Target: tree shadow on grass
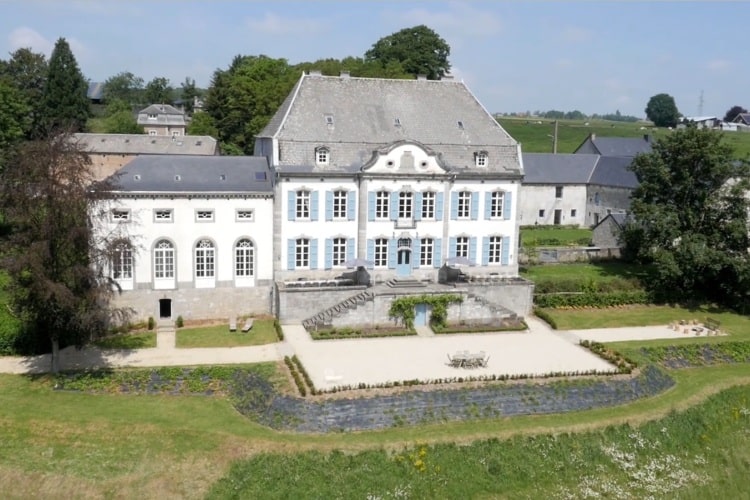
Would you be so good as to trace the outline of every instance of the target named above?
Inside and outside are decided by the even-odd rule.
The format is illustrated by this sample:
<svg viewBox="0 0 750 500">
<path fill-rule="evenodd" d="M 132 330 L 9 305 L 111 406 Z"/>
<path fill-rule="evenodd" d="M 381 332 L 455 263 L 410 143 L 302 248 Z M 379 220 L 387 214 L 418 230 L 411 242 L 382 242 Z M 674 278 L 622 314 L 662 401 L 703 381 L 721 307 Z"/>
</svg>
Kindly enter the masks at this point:
<svg viewBox="0 0 750 500">
<path fill-rule="evenodd" d="M 69 346 L 59 350 L 59 364 L 60 372 L 72 372 L 96 370 L 110 371 L 114 368 L 113 359 L 128 356 L 133 350 L 107 351 L 94 347 L 78 348 L 74 346 Z M 19 364 L 23 367 L 26 374 L 30 376 L 37 376 L 43 374 L 48 374 L 52 372 L 52 357 L 50 353 L 25 357 L 21 359 Z"/>
</svg>

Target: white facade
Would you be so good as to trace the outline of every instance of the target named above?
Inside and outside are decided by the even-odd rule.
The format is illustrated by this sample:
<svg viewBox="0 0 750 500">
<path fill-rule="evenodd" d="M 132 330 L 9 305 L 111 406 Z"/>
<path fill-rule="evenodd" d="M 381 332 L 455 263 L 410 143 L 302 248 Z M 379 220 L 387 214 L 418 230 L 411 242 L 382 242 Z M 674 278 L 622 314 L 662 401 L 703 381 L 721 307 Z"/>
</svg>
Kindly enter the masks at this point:
<svg viewBox="0 0 750 500">
<path fill-rule="evenodd" d="M 586 223 L 587 185 L 547 185 L 525 184 L 521 188 L 521 194 L 519 204 L 519 211 L 520 225 L 524 226 L 539 225 L 563 225 L 584 227 Z"/>
</svg>

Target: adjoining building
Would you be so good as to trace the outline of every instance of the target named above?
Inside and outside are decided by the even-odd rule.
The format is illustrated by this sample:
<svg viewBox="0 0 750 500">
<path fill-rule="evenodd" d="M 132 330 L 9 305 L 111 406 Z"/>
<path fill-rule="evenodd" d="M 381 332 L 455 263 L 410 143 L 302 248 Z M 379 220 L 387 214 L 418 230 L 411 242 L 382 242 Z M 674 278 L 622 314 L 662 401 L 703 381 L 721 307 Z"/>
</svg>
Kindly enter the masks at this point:
<svg viewBox="0 0 750 500">
<path fill-rule="evenodd" d="M 144 131 L 147 135 L 154 136 L 184 136 L 186 132 L 186 121 L 184 112 L 168 104 L 153 104 L 137 112 L 137 124 L 144 127 Z"/>
</svg>

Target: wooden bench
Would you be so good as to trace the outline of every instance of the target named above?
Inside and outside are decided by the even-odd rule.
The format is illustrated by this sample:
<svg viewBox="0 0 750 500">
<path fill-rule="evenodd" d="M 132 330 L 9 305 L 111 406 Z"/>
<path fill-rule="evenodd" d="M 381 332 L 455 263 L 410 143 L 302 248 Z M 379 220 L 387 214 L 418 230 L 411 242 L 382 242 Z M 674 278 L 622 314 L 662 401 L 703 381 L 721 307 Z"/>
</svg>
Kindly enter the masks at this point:
<svg viewBox="0 0 750 500">
<path fill-rule="evenodd" d="M 245 321 L 245 322 L 242 329 L 242 332 L 246 333 L 247 332 L 253 327 L 254 319 L 252 318 L 250 318 Z"/>
<path fill-rule="evenodd" d="M 229 321 L 229 331 L 231 332 L 235 332 L 237 329 L 237 321 L 236 317 L 232 317 Z"/>
<path fill-rule="evenodd" d="M 715 331 L 719 329 L 721 324 L 720 321 L 716 320 L 712 318 L 706 318 L 704 325 L 706 329 L 710 330 L 711 331 Z"/>
</svg>

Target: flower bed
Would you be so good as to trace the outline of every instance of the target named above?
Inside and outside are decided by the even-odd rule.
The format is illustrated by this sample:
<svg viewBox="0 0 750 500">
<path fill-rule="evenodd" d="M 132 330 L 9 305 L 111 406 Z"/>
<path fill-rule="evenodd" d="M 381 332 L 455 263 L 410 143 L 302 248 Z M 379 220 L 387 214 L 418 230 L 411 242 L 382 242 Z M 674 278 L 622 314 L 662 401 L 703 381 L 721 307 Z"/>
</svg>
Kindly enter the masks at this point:
<svg viewBox="0 0 750 500">
<path fill-rule="evenodd" d="M 376 326 L 371 328 L 356 328 L 350 327 L 323 329 L 309 332 L 313 340 L 351 339 L 354 338 L 368 338 L 387 337 L 416 335 L 415 329 L 406 329 L 403 327 L 396 327 Z"/>
<path fill-rule="evenodd" d="M 527 330 L 529 328 L 523 320 L 518 319 L 516 320 L 504 320 L 494 324 L 481 324 L 468 322 L 452 323 L 443 327 L 436 325 L 432 325 L 432 330 L 437 334 L 468 333 L 503 332 L 514 332 Z"/>
</svg>

